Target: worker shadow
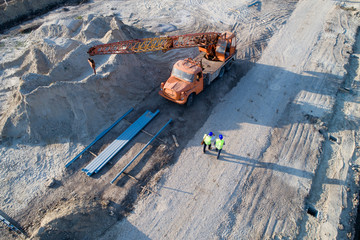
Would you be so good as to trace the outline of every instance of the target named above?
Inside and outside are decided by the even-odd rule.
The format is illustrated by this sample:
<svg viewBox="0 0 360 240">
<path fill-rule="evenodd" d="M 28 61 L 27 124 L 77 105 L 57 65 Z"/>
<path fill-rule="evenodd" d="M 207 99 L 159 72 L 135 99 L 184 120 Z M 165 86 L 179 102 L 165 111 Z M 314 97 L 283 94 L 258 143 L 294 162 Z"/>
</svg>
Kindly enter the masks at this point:
<svg viewBox="0 0 360 240">
<path fill-rule="evenodd" d="M 185 194 L 192 195 L 194 194 L 190 192 L 188 192 L 183 190 L 170 187 L 168 187 L 163 185 L 159 187 L 162 189 L 163 189 L 171 191 Z"/>
<path fill-rule="evenodd" d="M 297 169 L 292 167 L 280 165 L 280 164 L 269 162 L 264 162 L 246 157 L 240 156 L 233 154 L 230 153 L 223 149 L 219 158 L 218 161 L 223 161 L 229 163 L 241 164 L 247 167 L 257 168 L 261 168 L 273 171 L 278 172 L 284 173 L 302 178 L 312 179 L 315 177 L 315 173 L 309 172 L 305 170 Z M 340 185 L 345 185 L 345 181 L 338 179 L 326 178 L 323 183 L 325 184 Z"/>
</svg>

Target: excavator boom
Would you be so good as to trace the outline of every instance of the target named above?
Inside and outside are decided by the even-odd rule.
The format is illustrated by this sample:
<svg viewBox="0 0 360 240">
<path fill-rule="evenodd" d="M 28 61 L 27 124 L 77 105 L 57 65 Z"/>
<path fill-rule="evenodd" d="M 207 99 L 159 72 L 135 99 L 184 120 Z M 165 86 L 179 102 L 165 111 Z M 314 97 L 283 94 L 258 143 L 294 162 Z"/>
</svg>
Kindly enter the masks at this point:
<svg viewBox="0 0 360 240">
<path fill-rule="evenodd" d="M 224 73 L 225 69 L 229 69 L 236 56 L 236 37 L 234 33 L 226 31 L 222 33 L 212 32 L 187 34 L 183 35 L 138 39 L 117 42 L 113 43 L 97 45 L 88 50 L 89 56 L 111 54 L 128 54 L 149 52 L 162 50 L 161 51 L 165 52 L 172 49 L 198 47 L 200 53 L 194 60 L 189 58 L 184 60 L 180 60 L 175 63 L 170 78 L 165 82 L 161 82 L 159 94 L 163 97 L 179 104 L 185 104 L 190 105 L 194 96 L 202 92 L 204 88 L 217 78 L 221 78 Z M 89 57 L 88 62 L 96 75 L 95 61 Z"/>
<path fill-rule="evenodd" d="M 161 50 L 165 52 L 172 49 L 180 48 L 197 47 L 201 47 L 206 48 L 212 45 L 216 45 L 217 41 L 221 34 L 214 32 L 210 32 L 206 33 L 198 33 L 182 35 L 152 38 L 139 39 L 123 41 L 113 43 L 97 45 L 89 49 L 88 54 L 91 56 L 97 55 L 112 54 L 126 54 L 146 52 L 156 51 Z"/>
</svg>

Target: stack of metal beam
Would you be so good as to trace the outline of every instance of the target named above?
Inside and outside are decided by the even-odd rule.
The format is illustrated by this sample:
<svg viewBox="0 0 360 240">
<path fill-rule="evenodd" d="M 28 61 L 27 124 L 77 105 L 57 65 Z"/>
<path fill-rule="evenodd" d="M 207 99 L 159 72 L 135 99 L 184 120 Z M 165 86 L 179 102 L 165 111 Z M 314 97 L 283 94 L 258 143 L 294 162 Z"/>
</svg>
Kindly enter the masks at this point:
<svg viewBox="0 0 360 240">
<path fill-rule="evenodd" d="M 159 113 L 159 109 L 154 113 L 148 110 L 129 127 L 115 140 L 102 152 L 91 162 L 84 168 L 82 170 L 89 176 L 100 171 L 103 166 L 109 161 L 134 137 Z"/>
</svg>

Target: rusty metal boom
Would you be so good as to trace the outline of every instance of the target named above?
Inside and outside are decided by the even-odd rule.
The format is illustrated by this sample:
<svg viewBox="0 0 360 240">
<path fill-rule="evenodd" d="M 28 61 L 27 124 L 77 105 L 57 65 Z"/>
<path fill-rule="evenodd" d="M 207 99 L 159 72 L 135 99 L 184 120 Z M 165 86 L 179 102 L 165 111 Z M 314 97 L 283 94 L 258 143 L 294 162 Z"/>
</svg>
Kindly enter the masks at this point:
<svg viewBox="0 0 360 240">
<path fill-rule="evenodd" d="M 178 48 L 199 47 L 207 47 L 211 45 L 216 45 L 218 39 L 221 34 L 214 32 L 209 32 L 207 33 L 198 33 L 182 35 L 174 36 L 161 37 L 140 39 L 130 40 L 98 45 L 90 48 L 88 52 L 90 56 L 98 55 L 111 54 L 129 54 L 147 52 L 163 50 L 164 52 L 169 50 Z"/>
</svg>

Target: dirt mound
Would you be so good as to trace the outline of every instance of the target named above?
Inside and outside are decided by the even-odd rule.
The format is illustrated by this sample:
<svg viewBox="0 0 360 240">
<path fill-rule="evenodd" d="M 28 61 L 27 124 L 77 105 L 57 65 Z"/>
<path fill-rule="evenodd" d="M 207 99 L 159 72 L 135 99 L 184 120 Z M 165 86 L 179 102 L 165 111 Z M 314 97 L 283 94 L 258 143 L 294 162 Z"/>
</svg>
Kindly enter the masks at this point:
<svg viewBox="0 0 360 240">
<path fill-rule="evenodd" d="M 53 0 L 49 1 L 41 0 L 8 0 L 6 1 L 0 1 L 0 32 L 1 32 L 17 24 L 27 20 L 35 17 L 38 15 L 43 14 L 53 9 L 61 6 L 67 4 L 71 5 L 75 5 L 86 2 L 85 0 Z"/>
<path fill-rule="evenodd" d="M 104 201 L 103 202 L 89 201 L 79 201 L 77 204 L 64 202 L 64 204 L 47 213 L 42 220 L 40 228 L 33 234 L 32 239 L 51 239 L 55 240 L 72 239 L 96 239 L 100 236 L 103 230 L 108 228 L 114 224 L 117 220 L 117 216 L 115 214 L 108 206 L 108 202 Z"/>
<path fill-rule="evenodd" d="M 89 47 L 97 44 L 142 37 L 142 33 L 125 25 L 115 17 L 105 17 L 89 15 L 81 19 L 56 20 L 39 27 L 28 38 L 37 43 L 33 45 L 18 58 L 2 65 L 6 66 L 20 65 L 21 67 L 11 73 L 11 77 L 20 77 L 21 81 L 8 101 L 9 106 L 0 118 L 0 131 L 3 139 L 21 138 L 35 142 L 52 142 L 67 138 L 76 139 L 93 134 L 106 124 L 117 117 L 119 112 L 122 112 L 138 101 L 143 99 L 145 94 L 158 85 L 148 80 L 149 74 L 155 70 L 145 69 L 146 55 L 119 55 L 95 56 L 98 75 L 93 75 L 92 71 L 87 62 L 87 51 Z"/>
</svg>

